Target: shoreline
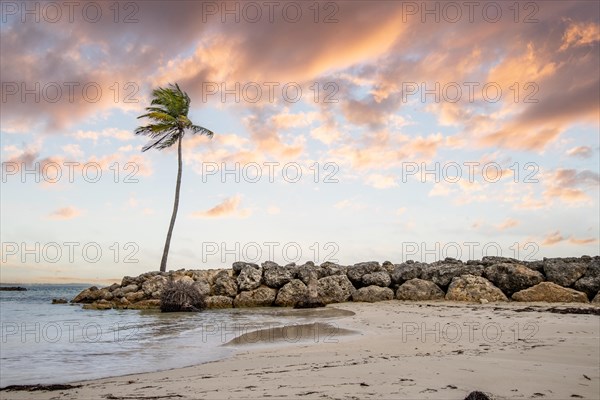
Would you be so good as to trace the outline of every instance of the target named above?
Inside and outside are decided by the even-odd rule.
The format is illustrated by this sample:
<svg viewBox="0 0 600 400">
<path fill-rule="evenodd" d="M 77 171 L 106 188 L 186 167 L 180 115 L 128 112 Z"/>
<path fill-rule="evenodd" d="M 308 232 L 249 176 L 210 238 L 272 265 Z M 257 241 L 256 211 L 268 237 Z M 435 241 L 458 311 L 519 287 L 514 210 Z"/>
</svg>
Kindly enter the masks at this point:
<svg viewBox="0 0 600 400">
<path fill-rule="evenodd" d="M 600 334 L 599 316 L 586 314 L 565 314 L 544 311 L 552 307 L 559 309 L 599 309 L 590 305 L 523 303 L 470 304 L 450 302 L 407 302 L 389 301 L 376 303 L 344 303 L 328 306 L 356 313 L 325 322 L 357 333 L 327 341 L 318 335 L 317 340 L 288 343 L 279 341 L 237 346 L 236 352 L 227 358 L 182 368 L 70 383 L 76 388 L 53 391 L 2 391 L 2 399 L 50 399 L 60 393 L 63 398 L 133 398 L 128 396 L 210 398 L 244 397 L 249 398 L 345 398 L 357 395 L 361 398 L 452 398 L 461 399 L 474 390 L 486 392 L 498 398 L 568 398 L 574 395 L 594 399 L 600 391 L 600 350 L 597 344 Z"/>
</svg>

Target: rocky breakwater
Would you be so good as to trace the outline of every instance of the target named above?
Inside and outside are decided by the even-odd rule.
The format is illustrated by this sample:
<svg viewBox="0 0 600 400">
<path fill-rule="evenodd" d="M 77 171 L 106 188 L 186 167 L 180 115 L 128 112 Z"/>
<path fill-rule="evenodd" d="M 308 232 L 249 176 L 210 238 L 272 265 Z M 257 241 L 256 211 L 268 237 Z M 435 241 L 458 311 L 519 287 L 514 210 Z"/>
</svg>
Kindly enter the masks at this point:
<svg viewBox="0 0 600 400">
<path fill-rule="evenodd" d="M 71 302 L 84 304 L 84 308 L 99 309 L 158 309 L 163 288 L 168 281 L 183 281 L 194 285 L 205 298 L 206 308 L 256 307 L 275 306 L 292 307 L 298 305 L 312 293 L 320 303 L 327 304 L 351 301 L 362 302 L 373 302 L 390 300 L 415 301 L 445 300 L 475 302 L 575 302 L 600 304 L 600 257 L 583 256 L 576 258 L 547 258 L 537 261 L 523 261 L 501 257 L 485 257 L 481 260 L 462 261 L 449 258 L 431 263 L 424 263 L 409 261 L 400 264 L 372 262 L 364 262 L 349 266 L 326 262 L 319 266 L 309 262 L 301 265 L 291 264 L 284 266 L 268 261 L 261 264 L 235 262 L 231 269 L 183 270 L 164 272 L 149 272 L 136 277 L 124 277 L 121 283 L 102 288 L 92 287 L 81 292 Z"/>
</svg>

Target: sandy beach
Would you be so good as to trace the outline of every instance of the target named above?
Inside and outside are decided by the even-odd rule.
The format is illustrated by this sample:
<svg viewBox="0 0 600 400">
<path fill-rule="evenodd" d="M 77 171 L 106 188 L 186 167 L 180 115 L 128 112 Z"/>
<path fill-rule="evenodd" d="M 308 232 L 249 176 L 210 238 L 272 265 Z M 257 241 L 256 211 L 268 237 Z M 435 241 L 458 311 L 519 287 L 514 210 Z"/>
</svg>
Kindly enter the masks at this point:
<svg viewBox="0 0 600 400">
<path fill-rule="evenodd" d="M 0 391 L 1 399 L 236 399 L 240 398 L 259 399 L 461 399 L 474 390 L 486 392 L 496 399 L 566 399 L 575 398 L 596 399 L 600 397 L 600 319 L 598 315 L 552 313 L 545 310 L 551 307 L 562 309 L 574 306 L 563 304 L 466 304 L 448 302 L 412 303 L 390 301 L 377 303 L 345 303 L 327 307 L 346 311 L 334 319 L 335 311 L 315 317 L 315 324 L 291 327 L 286 331 L 272 329 L 270 333 L 246 333 L 247 337 L 223 345 L 234 346 L 238 352 L 231 358 L 186 368 L 75 383 L 76 388 L 51 391 Z M 578 309 L 590 309 L 594 306 L 577 305 Z"/>
</svg>

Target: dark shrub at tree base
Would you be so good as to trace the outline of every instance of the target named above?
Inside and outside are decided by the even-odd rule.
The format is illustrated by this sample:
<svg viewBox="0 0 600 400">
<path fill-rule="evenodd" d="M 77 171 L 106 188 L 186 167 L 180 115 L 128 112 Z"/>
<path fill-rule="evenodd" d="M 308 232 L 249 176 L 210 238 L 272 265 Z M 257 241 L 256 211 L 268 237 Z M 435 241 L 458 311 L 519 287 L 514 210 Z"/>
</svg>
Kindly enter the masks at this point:
<svg viewBox="0 0 600 400">
<path fill-rule="evenodd" d="M 160 308 L 162 312 L 199 311 L 205 308 L 205 298 L 196 287 L 192 283 L 181 281 L 169 281 L 165 286 L 162 293 L 161 298 Z"/>
</svg>

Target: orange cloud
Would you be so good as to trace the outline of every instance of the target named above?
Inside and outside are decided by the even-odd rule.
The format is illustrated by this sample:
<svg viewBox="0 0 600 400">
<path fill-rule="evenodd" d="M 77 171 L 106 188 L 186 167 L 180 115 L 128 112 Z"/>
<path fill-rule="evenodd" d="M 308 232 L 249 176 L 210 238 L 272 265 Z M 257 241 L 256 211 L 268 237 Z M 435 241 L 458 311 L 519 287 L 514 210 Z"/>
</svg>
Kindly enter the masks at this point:
<svg viewBox="0 0 600 400">
<path fill-rule="evenodd" d="M 73 207 L 69 206 L 67 207 L 61 208 L 51 213 L 49 216 L 50 219 L 61 220 L 67 220 L 75 218 L 81 215 L 81 211 Z"/>
<path fill-rule="evenodd" d="M 516 220 L 512 218 L 510 218 L 497 225 L 496 226 L 498 230 L 504 230 L 515 227 L 515 226 L 519 225 L 519 221 Z"/>
<path fill-rule="evenodd" d="M 246 209 L 240 209 L 241 197 L 239 194 L 224 200 L 219 204 L 205 211 L 199 211 L 192 213 L 192 216 L 198 218 L 216 218 L 225 217 L 236 216 L 244 218 L 250 215 L 250 210 Z"/>
<path fill-rule="evenodd" d="M 554 232 L 550 233 L 544 238 L 544 239 L 542 243 L 543 245 L 547 245 L 549 246 L 554 245 L 567 239 L 561 235 L 559 230 Z"/>
</svg>

